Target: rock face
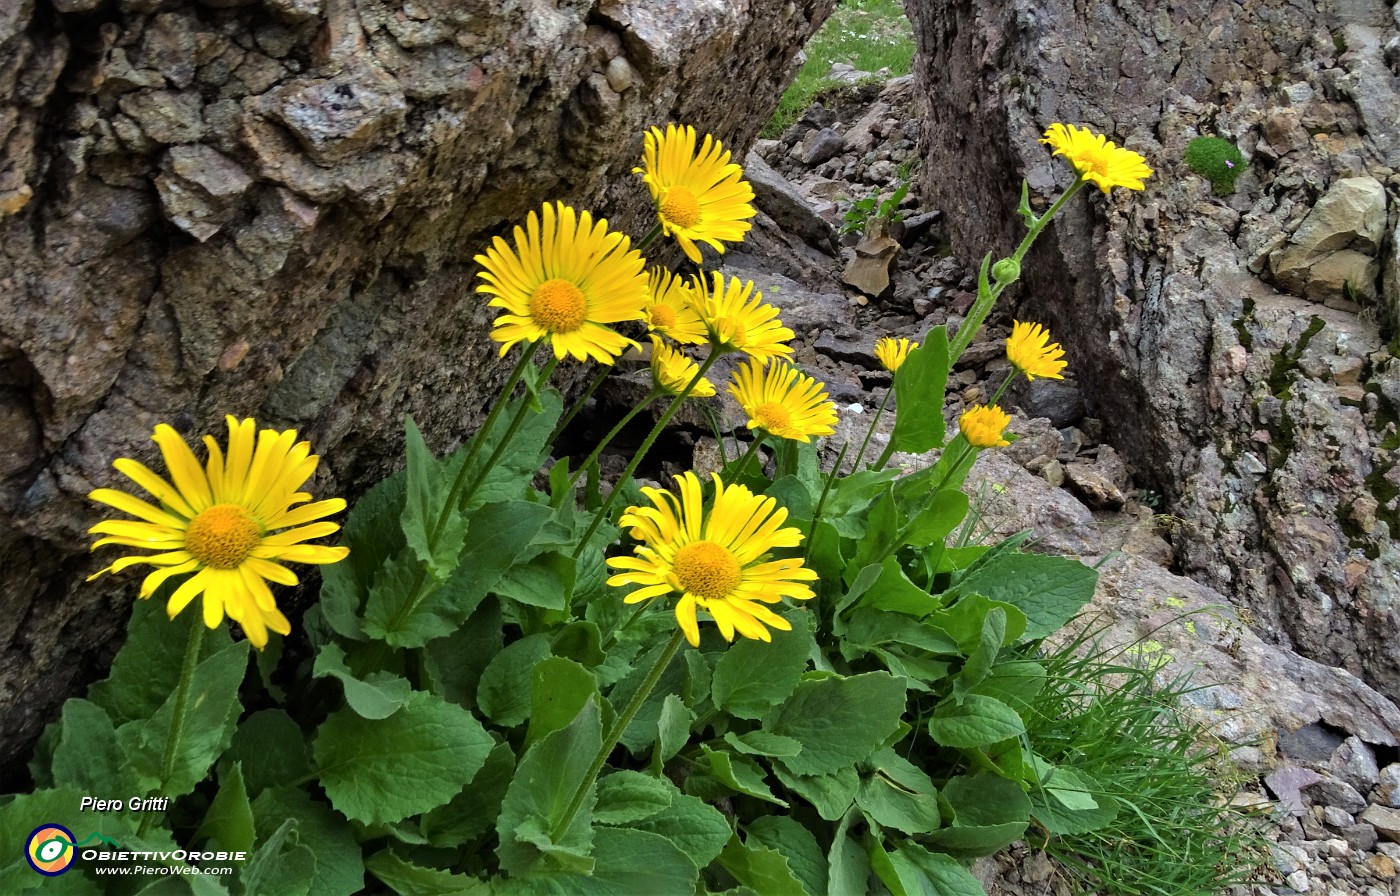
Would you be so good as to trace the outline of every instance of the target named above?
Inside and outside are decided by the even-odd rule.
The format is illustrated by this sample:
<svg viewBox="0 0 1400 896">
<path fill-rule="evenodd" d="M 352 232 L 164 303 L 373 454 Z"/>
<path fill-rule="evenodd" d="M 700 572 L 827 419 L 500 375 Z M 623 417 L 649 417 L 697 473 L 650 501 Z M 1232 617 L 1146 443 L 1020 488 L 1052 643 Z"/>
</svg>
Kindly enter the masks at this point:
<svg viewBox="0 0 1400 896">
<path fill-rule="evenodd" d="M 1185 572 L 1249 609 L 1261 634 L 1318 661 L 1349 670 L 1393 698 L 1400 697 L 1400 549 L 1400 468 L 1397 463 L 1400 368 L 1379 330 L 1396 305 L 1395 242 L 1400 175 L 1399 13 L 1379 0 L 1334 3 L 1267 0 L 1243 5 L 1212 2 L 1077 4 L 1062 0 L 1018 0 L 994 5 L 952 0 L 907 4 L 919 45 L 926 194 L 942 211 L 955 248 L 967 259 L 1011 250 L 1023 233 L 1013 210 L 1023 175 L 1036 195 L 1052 195 L 1069 182 L 1067 167 L 1036 141 L 1052 121 L 1083 124 L 1145 155 L 1156 172 L 1144 193 L 1085 191 L 1036 247 L 1018 294 L 1029 302 L 1023 314 L 1047 322 L 1066 347 L 1088 407 L 1139 480 L 1164 493 L 1181 523 L 1174 534 Z M 1220 197 L 1181 161 L 1188 142 L 1202 134 L 1234 140 L 1248 160 L 1233 196 Z"/>
<path fill-rule="evenodd" d="M 402 414 L 411 413 L 440 450 L 468 435 L 504 374 L 484 335 L 491 315 L 472 292 L 473 258 L 487 240 L 551 197 L 599 210 L 638 236 L 649 226 L 640 181 L 632 175 L 645 127 L 675 119 L 716 134 L 742 158 L 790 76 L 797 49 L 830 12 L 836 0 L 567 0 L 433 0 L 407 5 L 367 0 L 121 3 L 17 1 L 0 10 L 0 452 L 0 763 L 21 752 L 66 695 L 94 675 L 135 591 L 134 579 L 82 586 L 98 562 L 86 556 L 86 530 L 99 516 L 83 497 L 90 488 L 115 484 L 114 455 L 153 460 L 152 426 L 166 420 L 188 435 L 218 431 L 224 414 L 256 415 L 260 423 L 300 428 L 326 460 L 319 491 L 354 496 L 398 462 Z"/>
</svg>

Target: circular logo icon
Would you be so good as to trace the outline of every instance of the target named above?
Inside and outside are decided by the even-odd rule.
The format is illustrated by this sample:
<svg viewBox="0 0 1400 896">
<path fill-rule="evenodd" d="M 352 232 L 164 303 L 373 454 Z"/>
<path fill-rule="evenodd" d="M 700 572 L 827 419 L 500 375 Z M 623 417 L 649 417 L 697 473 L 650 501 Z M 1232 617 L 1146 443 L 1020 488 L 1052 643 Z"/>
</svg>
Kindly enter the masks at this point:
<svg viewBox="0 0 1400 896">
<path fill-rule="evenodd" d="M 56 876 L 68 870 L 75 858 L 75 838 L 71 831 L 59 824 L 44 824 L 34 830 L 27 839 L 25 852 L 27 861 L 33 870 L 42 875 L 49 876 Z"/>
</svg>

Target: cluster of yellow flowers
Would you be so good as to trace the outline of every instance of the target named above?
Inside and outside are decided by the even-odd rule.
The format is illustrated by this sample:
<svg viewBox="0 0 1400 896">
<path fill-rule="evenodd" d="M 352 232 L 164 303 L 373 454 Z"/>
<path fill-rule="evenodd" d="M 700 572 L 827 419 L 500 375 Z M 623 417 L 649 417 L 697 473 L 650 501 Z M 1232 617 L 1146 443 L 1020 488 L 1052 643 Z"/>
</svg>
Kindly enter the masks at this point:
<svg viewBox="0 0 1400 896">
<path fill-rule="evenodd" d="M 612 364 L 635 343 L 611 325 L 642 321 L 650 333 L 650 367 L 658 390 L 677 398 L 716 396 L 716 387 L 702 376 L 714 358 L 730 352 L 748 356 L 727 388 L 746 413 L 750 430 L 798 442 L 833 433 L 837 413 L 822 384 L 788 364 L 792 334 L 754 284 L 714 272 L 683 278 L 647 264 L 626 235 L 610 231 L 606 221 L 556 202 L 528 215 L 525 227 L 514 227 L 513 244 L 498 236 L 480 256 L 480 291 L 501 311 L 490 334 L 505 354 L 514 344 L 548 342 L 555 356 Z M 255 647 L 265 647 L 269 630 L 287 634 L 291 626 L 274 601 L 268 582 L 295 586 L 298 577 L 279 562 L 334 563 L 348 556 L 348 548 L 305 545 L 340 529 L 323 519 L 346 508 L 343 499 L 314 501 L 302 488 L 320 461 L 294 431 L 257 430 L 253 420 L 230 418 L 227 454 L 207 435 L 208 460 L 202 467 L 177 432 L 163 423 L 154 432 L 173 483 L 130 458 L 113 465 L 158 501 L 159 506 L 114 489 L 98 488 L 89 496 L 139 519 L 101 521 L 89 531 L 103 536 L 92 547 L 114 544 L 157 553 L 123 557 L 92 577 L 142 563 L 158 567 L 144 579 L 139 596 L 147 599 L 166 579 L 187 574 L 167 604 L 171 618 L 202 594 L 204 623 L 215 628 L 226 614 L 240 624 Z M 764 607 L 785 597 L 809 599 L 815 574 L 798 559 L 769 559 L 772 550 L 797 546 L 804 537 L 774 500 L 714 477 L 715 494 L 707 511 L 695 473 L 677 477 L 677 491 L 642 489 L 652 506 L 627 508 L 620 521 L 640 543 L 632 557 L 609 558 L 613 586 L 640 586 L 626 597 L 628 604 L 678 592 L 677 619 L 691 644 L 699 646 L 698 611 L 705 610 L 727 640 L 736 633 L 768 641 L 770 628 L 788 629 L 788 622 Z M 751 226 L 753 191 L 718 140 L 671 124 L 646 133 L 640 173 L 657 209 L 659 233 L 674 239 L 693 262 L 701 263 L 697 242 L 723 252 L 725 242 L 741 241 Z M 1082 181 L 1139 189 L 1150 171 L 1141 157 L 1081 128 L 1055 124 L 1043 140 L 1072 163 Z M 1006 350 L 1017 373 L 1061 379 L 1063 352 L 1039 325 L 1016 322 Z M 1006 445 L 1007 414 L 994 404 L 969 409 L 959 420 L 960 431 L 974 449 Z M 918 344 L 886 337 L 875 345 L 881 365 L 895 373 Z M 709 345 L 710 356 L 702 365 L 685 354 L 684 346 Z"/>
</svg>

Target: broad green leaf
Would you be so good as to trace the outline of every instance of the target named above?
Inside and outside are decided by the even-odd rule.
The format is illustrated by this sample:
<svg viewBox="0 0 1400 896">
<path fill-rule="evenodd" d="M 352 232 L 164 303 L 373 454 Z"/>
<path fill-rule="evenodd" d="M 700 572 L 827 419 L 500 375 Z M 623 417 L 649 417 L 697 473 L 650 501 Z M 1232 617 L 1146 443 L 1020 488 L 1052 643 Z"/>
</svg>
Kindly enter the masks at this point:
<svg viewBox="0 0 1400 896">
<path fill-rule="evenodd" d="M 996 663 L 988 676 L 971 689 L 971 693 L 995 697 L 1021 714 L 1034 711 L 1035 699 L 1041 693 L 1047 681 L 1047 671 L 1040 662 L 1033 660 L 1015 660 Z"/>
<path fill-rule="evenodd" d="M 862 470 L 839 478 L 832 487 L 822 514 L 822 519 L 830 523 L 842 537 L 860 540 L 865 536 L 868 514 L 867 509 L 872 501 L 885 490 L 886 486 L 897 477 L 898 472 L 893 470 Z"/>
<path fill-rule="evenodd" d="M 585 860 L 593 844 L 592 810 L 596 799 L 596 783 L 590 785 L 572 818 L 556 837 L 553 828 L 562 824 L 578 787 L 602 743 L 601 719 L 598 705 L 590 700 L 568 726 L 551 733 L 526 751 L 507 790 L 496 825 L 500 843 L 497 852 L 501 868 L 514 876 L 551 867 L 543 862 L 547 855 L 566 867 L 586 872 L 591 870 Z"/>
<path fill-rule="evenodd" d="M 659 779 L 633 771 L 620 770 L 601 778 L 598 783 L 597 802 L 594 811 L 594 821 L 599 824 L 618 825 L 644 820 L 668 809 L 674 800 L 682 795 L 669 780 Z"/>
<path fill-rule="evenodd" d="M 807 892 L 799 879 L 793 872 L 785 855 L 778 850 L 754 843 L 744 844 L 736 833 L 719 856 L 719 863 L 738 881 L 767 896 L 807 896 Z"/>
<path fill-rule="evenodd" d="M 855 801 L 869 820 L 883 827 L 892 828 L 911 834 L 933 831 L 941 826 L 941 815 L 936 795 L 909 791 L 883 775 L 877 774 L 863 779 Z"/>
<path fill-rule="evenodd" d="M 238 874 L 244 893 L 274 896 L 305 896 L 309 894 L 316 864 L 314 854 L 308 847 L 296 845 L 288 840 L 298 824 L 295 819 L 288 818 L 254 851 L 240 868 Z"/>
<path fill-rule="evenodd" d="M 701 747 L 713 776 L 733 791 L 782 806 L 786 808 L 788 804 L 774 795 L 765 781 L 763 771 L 756 763 L 746 757 L 733 754 L 723 750 L 712 750 L 706 746 Z"/>
<path fill-rule="evenodd" d="M 280 786 L 301 777 L 311 770 L 305 735 L 295 721 L 282 709 L 267 709 L 252 713 L 240 723 L 233 736 L 229 751 L 225 755 L 225 762 L 240 763 L 248 794 L 255 796 L 267 788 Z"/>
<path fill-rule="evenodd" d="M 419 562 L 427 567 L 438 582 L 444 581 L 456 567 L 467 532 L 467 519 L 456 507 L 444 508 L 454 477 L 462 462 L 461 454 L 446 462 L 439 462 L 428 449 L 421 433 L 411 417 L 405 416 L 407 488 L 405 504 L 401 520 L 405 539 Z"/>
<path fill-rule="evenodd" d="M 887 854 L 890 869 L 894 871 L 898 888 L 886 881 L 892 892 L 904 896 L 985 896 L 985 891 L 977 879 L 958 861 L 946 855 L 930 852 L 912 842 L 902 841 L 893 852 Z"/>
<path fill-rule="evenodd" d="M 886 611 L 921 618 L 941 608 L 943 603 L 940 598 L 932 596 L 924 589 L 910 581 L 896 558 L 891 557 L 884 560 L 879 577 L 859 599 L 857 606 Z"/>
<path fill-rule="evenodd" d="M 539 392 L 540 411 L 527 413 L 508 446 L 472 498 L 463 508 L 464 514 L 473 515 L 476 508 L 493 503 L 516 500 L 521 497 L 539 468 L 551 433 L 562 409 L 562 397 L 557 390 L 550 388 Z M 485 439 L 469 473 L 469 480 L 477 478 L 491 454 L 499 444 L 521 404 L 521 399 L 506 404 L 491 432 L 475 436 Z M 471 546 L 473 537 L 469 531 L 467 544 Z M 465 446 L 454 454 L 460 454 L 469 449 Z"/>
<path fill-rule="evenodd" d="M 810 520 L 814 507 L 814 496 L 805 483 L 796 475 L 789 475 L 781 478 L 771 484 L 764 493 L 767 497 L 773 497 L 780 507 L 787 509 L 790 519 L 799 520 Z"/>
<path fill-rule="evenodd" d="M 716 706 L 739 718 L 758 719 L 792 694 L 808 661 L 810 616 L 803 612 L 795 612 L 787 617 L 793 625 L 792 631 L 774 631 L 770 643 L 743 638 L 725 650 L 716 664 L 711 683 L 711 694 Z"/>
<path fill-rule="evenodd" d="M 793 738 L 777 735 L 761 730 L 751 731 L 741 735 L 731 730 L 724 735 L 724 741 L 742 754 L 788 758 L 798 755 L 801 751 L 801 744 Z"/>
<path fill-rule="evenodd" d="M 530 710 L 534 667 L 550 655 L 548 635 L 535 634 L 514 642 L 497 654 L 482 674 L 477 693 L 477 703 L 485 715 L 501 727 L 512 727 L 526 721 Z"/>
<path fill-rule="evenodd" d="M 333 805 L 348 818 L 367 823 L 392 822 L 441 806 L 462 790 L 482 766 L 494 742 L 469 711 L 424 692 L 415 692 L 408 704 L 384 720 L 366 720 L 346 708 L 331 715 L 318 730 L 313 748 L 322 783 Z"/>
<path fill-rule="evenodd" d="M 666 811 L 628 825 L 629 828 L 658 834 L 677 846 L 698 869 L 702 869 L 716 858 L 730 838 L 732 831 L 724 815 L 698 798 L 685 794 L 677 794 Z"/>
<path fill-rule="evenodd" d="M 161 795 L 173 798 L 190 793 L 208 774 L 214 763 L 230 744 L 241 706 L 238 700 L 238 692 L 247 668 L 248 642 L 231 643 L 198 664 L 194 672 L 184 709 L 184 717 L 168 780 L 162 781 L 162 766 L 178 695 L 173 687 L 166 701 L 149 721 L 135 720 L 117 728 L 117 740 L 141 791 L 150 792 L 159 789 Z M 202 625 L 202 620 L 190 613 L 189 624 Z"/>
<path fill-rule="evenodd" d="M 658 734 L 654 756 L 654 762 L 660 764 L 667 762 L 684 748 L 689 741 L 691 725 L 695 717 L 689 708 L 675 695 L 667 695 L 663 702 L 658 722 Z"/>
<path fill-rule="evenodd" d="M 132 603 L 126 640 L 113 661 L 109 677 L 89 687 L 88 699 L 105 711 L 115 727 L 134 720 L 148 719 L 158 711 L 176 689 L 184 659 L 191 616 L 198 616 L 198 607 L 188 610 L 175 620 L 170 620 L 166 612 L 165 587 L 152 598 Z M 200 660 L 207 659 L 233 642 L 226 625 L 204 632 L 201 648 Z"/>
<path fill-rule="evenodd" d="M 836 830 L 828 857 L 828 876 L 831 894 L 860 894 L 870 892 L 869 878 L 872 870 L 865 850 L 848 835 L 850 826 L 860 813 L 853 806 L 842 818 Z"/>
<path fill-rule="evenodd" d="M 996 698 L 977 694 L 967 694 L 960 703 L 952 699 L 945 699 L 936 708 L 928 726 L 929 733 L 939 745 L 957 748 L 973 748 L 987 746 L 1025 733 L 1024 722 L 1016 711 Z"/>
<path fill-rule="evenodd" d="M 104 796 L 116 793 L 137 793 L 138 789 L 130 781 L 124 767 L 126 761 L 118 744 L 116 730 L 106 712 L 96 704 L 80 698 L 71 698 L 63 704 L 57 739 L 52 758 L 52 778 L 57 787 L 75 787 L 85 793 Z"/>
<path fill-rule="evenodd" d="M 775 774 L 784 785 L 816 808 L 820 816 L 829 821 L 840 819 L 852 805 L 859 787 L 860 779 L 854 765 L 843 767 L 828 775 L 806 776 L 793 773 L 780 762 L 774 764 Z"/>
<path fill-rule="evenodd" d="M 925 835 L 926 839 L 942 847 L 946 851 L 968 856 L 989 854 L 1010 844 L 1023 835 L 1029 821 L 1031 802 L 1018 783 L 992 774 L 959 775 L 946 782 L 940 792 L 940 801 L 945 813 L 945 827 Z"/>
<path fill-rule="evenodd" d="M 565 727 L 575 719 L 587 701 L 600 702 L 597 684 L 592 674 L 582 666 L 570 660 L 557 657 L 548 657 L 535 665 L 532 671 L 531 706 L 528 733 L 524 744 L 528 747 L 546 735 Z"/>
<path fill-rule="evenodd" d="M 991 600 L 983 595 L 974 593 L 963 596 L 946 609 L 931 614 L 925 621 L 941 629 L 955 640 L 964 654 L 971 654 L 982 640 L 985 618 L 993 609 L 1000 608 L 1005 612 L 1006 622 L 1005 645 L 1018 642 L 1026 627 L 1026 617 L 1020 609 L 1010 604 Z"/>
<path fill-rule="evenodd" d="M 422 833 L 435 846 L 455 847 L 493 828 L 514 773 L 516 757 L 509 743 L 498 743 L 492 749 L 485 763 L 464 789 L 448 803 L 433 810 L 424 816 L 421 825 Z"/>
<path fill-rule="evenodd" d="M 1090 775 L 1077 769 L 1066 767 L 1051 767 L 1041 786 L 1032 785 L 1030 795 L 1032 816 L 1049 834 L 1062 835 L 1080 834 L 1098 829 L 1109 823 L 1117 814 L 1115 801 L 1103 794 L 1101 785 Z"/>
<path fill-rule="evenodd" d="M 362 680 L 354 676 L 345 663 L 345 651 L 337 644 L 331 643 L 323 646 L 316 658 L 312 674 L 313 678 L 331 677 L 341 681 L 347 705 L 363 718 L 375 720 L 387 718 L 408 702 L 412 688 L 406 679 L 388 672 L 371 672 Z"/>
<path fill-rule="evenodd" d="M 827 862 L 815 837 L 804 825 L 786 816 L 769 815 L 760 817 L 746 826 L 747 846 L 761 845 L 778 851 L 787 859 L 789 868 L 801 883 L 806 891 L 814 896 L 823 896 L 829 892 Z"/>
<path fill-rule="evenodd" d="M 73 788 L 35 790 L 31 793 L 7 797 L 10 802 L 0 802 L 0 844 L 5 844 L 8 853 L 0 864 L 0 893 L 35 893 L 40 896 L 48 891 L 47 884 L 59 882 L 74 876 L 78 881 L 69 892 L 86 892 L 82 885 L 88 880 L 72 871 L 55 878 L 46 879 L 36 874 L 21 857 L 23 849 L 33 831 L 42 823 L 58 824 L 67 828 L 79 844 L 97 829 L 94 819 L 100 821 L 107 836 L 121 843 L 126 842 L 124 834 L 133 833 L 140 820 L 139 813 L 115 812 L 97 816 L 91 811 L 80 811 L 81 797 L 93 795 Z"/>
<path fill-rule="evenodd" d="M 256 830 L 260 837 L 269 837 L 285 819 L 296 819 L 296 826 L 290 837 L 297 845 L 308 848 L 315 857 L 310 893 L 314 896 L 353 896 L 364 889 L 364 863 L 361 850 L 346 819 L 319 799 L 314 800 L 301 790 L 280 788 L 266 790 L 253 801 L 252 807 Z"/>
<path fill-rule="evenodd" d="M 451 702 L 470 707 L 476 705 L 479 685 L 483 671 L 504 647 L 501 609 L 498 601 L 489 597 L 482 601 L 464 624 L 456 631 L 445 637 L 433 640 L 425 648 L 424 665 L 432 684 L 431 690 Z"/>
<path fill-rule="evenodd" d="M 910 526 L 907 543 L 917 548 L 940 543 L 961 524 L 967 513 L 969 505 L 969 497 L 961 489 L 945 488 L 937 491 L 930 497 L 923 499 Z"/>
<path fill-rule="evenodd" d="M 684 661 L 673 657 L 623 734 L 620 743 L 636 756 L 649 750 L 657 735 L 661 710 L 666 695 L 681 692 L 687 676 L 687 668 Z M 609 705 L 604 708 L 605 719 L 609 713 L 622 711 L 658 661 L 666 646 L 663 642 L 657 644 L 639 659 L 631 673 L 608 692 Z M 658 616 L 657 621 L 664 625 L 668 635 L 674 632 L 673 621 Z"/>
<path fill-rule="evenodd" d="M 374 876 L 396 894 L 407 896 L 490 896 L 491 887 L 485 882 L 469 876 L 442 869 L 422 867 L 405 860 L 386 848 L 365 860 L 365 866 Z"/>
<path fill-rule="evenodd" d="M 524 563 L 518 563 L 506 571 L 492 588 L 499 596 L 532 606 L 553 610 L 563 610 L 568 606 L 575 584 L 575 561 L 568 555 L 555 551 L 548 551 L 537 555 Z"/>
<path fill-rule="evenodd" d="M 318 606 L 325 621 L 341 636 L 355 640 L 366 640 L 360 620 L 360 613 L 371 584 L 386 561 L 406 546 L 400 520 L 405 502 L 406 472 L 401 470 L 380 481 L 354 503 L 343 530 L 343 541 L 350 549 L 350 557 L 339 563 L 322 567 L 322 587 Z"/>
<path fill-rule="evenodd" d="M 603 663 L 607 657 L 601 648 L 602 637 L 599 627 L 593 622 L 584 620 L 571 622 L 553 630 L 550 641 L 551 651 L 554 655 L 572 660 L 587 668 L 591 669 Z"/>
<path fill-rule="evenodd" d="M 899 516 L 891 485 L 886 485 L 869 511 L 865 531 L 857 543 L 856 555 L 847 571 L 849 575 L 871 564 L 883 563 L 884 554 L 898 548 L 896 541 L 899 535 Z"/>
<path fill-rule="evenodd" d="M 196 833 L 196 838 L 208 838 L 225 850 L 242 851 L 251 851 L 255 841 L 254 818 L 240 764 L 234 763 L 226 774 L 221 777 L 219 789 L 208 809 Z"/>
<path fill-rule="evenodd" d="M 1058 556 L 1041 554 L 1003 553 L 991 562 L 979 565 L 958 581 L 956 588 L 959 593 L 976 593 L 1015 606 L 1025 614 L 1029 623 L 1020 638 L 1027 640 L 1043 638 L 1060 629 L 1092 599 L 1098 579 L 1097 571 L 1075 560 Z"/>
<path fill-rule="evenodd" d="M 593 868 L 590 874 L 555 873 L 543 878 L 531 877 L 530 883 L 549 888 L 545 890 L 530 889 L 530 894 L 546 893 L 550 896 L 622 896 L 628 894 L 651 896 L 695 893 L 698 870 L 688 856 L 666 838 L 657 834 L 631 828 L 599 827 L 595 833 L 592 855 Z"/>
<path fill-rule="evenodd" d="M 1007 615 L 1003 608 L 994 607 L 984 617 L 982 630 L 979 642 L 967 659 L 958 677 L 957 685 L 962 689 L 970 688 L 982 682 L 989 674 L 1003 645 L 1006 641 Z"/>
<path fill-rule="evenodd" d="M 902 680 L 885 673 L 873 672 L 845 678 L 836 677 L 801 682 L 793 695 L 771 714 L 765 725 L 765 730 L 797 740 L 803 746 L 800 755 L 782 760 L 786 766 L 798 774 L 814 775 L 827 774 L 865 759 L 898 727 L 905 708 L 905 690 Z"/>
<path fill-rule="evenodd" d="M 858 607 L 850 615 L 841 649 L 844 657 L 852 659 L 869 649 L 880 645 L 903 644 L 934 655 L 958 655 L 961 651 L 959 644 L 940 627 L 929 621 L 920 621 L 905 615 Z"/>
<path fill-rule="evenodd" d="M 945 434 L 943 407 L 948 373 L 951 368 L 946 326 L 939 326 L 929 332 L 920 346 L 911 351 L 895 375 L 894 387 L 897 394 L 896 423 L 891 437 L 897 451 L 920 454 L 942 446 Z"/>
</svg>

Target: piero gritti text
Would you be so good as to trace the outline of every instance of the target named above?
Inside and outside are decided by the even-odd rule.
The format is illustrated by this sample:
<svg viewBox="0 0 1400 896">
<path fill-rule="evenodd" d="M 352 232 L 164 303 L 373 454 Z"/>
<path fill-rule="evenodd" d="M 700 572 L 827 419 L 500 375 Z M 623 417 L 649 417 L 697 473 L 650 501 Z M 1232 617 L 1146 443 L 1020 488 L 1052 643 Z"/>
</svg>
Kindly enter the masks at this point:
<svg viewBox="0 0 1400 896">
<path fill-rule="evenodd" d="M 128 799 L 114 798 L 97 798 L 90 796 L 83 796 L 80 802 L 79 810 L 97 812 L 117 812 L 121 811 L 138 812 L 163 812 L 168 808 L 169 798 L 163 797 L 132 797 Z"/>
</svg>

